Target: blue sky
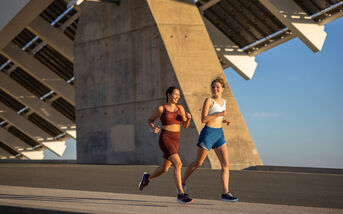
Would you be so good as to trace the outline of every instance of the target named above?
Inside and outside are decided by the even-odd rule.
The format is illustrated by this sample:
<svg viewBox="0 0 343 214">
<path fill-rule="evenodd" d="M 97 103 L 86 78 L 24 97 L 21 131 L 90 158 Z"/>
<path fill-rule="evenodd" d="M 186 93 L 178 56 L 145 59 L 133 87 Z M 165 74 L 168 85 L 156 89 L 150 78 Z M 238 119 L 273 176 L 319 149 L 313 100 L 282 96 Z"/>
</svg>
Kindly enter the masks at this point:
<svg viewBox="0 0 343 214">
<path fill-rule="evenodd" d="M 256 59 L 258 66 L 252 79 L 247 81 L 240 77 L 236 72 L 229 68 L 224 71 L 227 77 L 232 90 L 264 164 L 269 165 L 297 166 L 318 167 L 343 168 L 343 77 L 343 17 L 324 26 L 327 33 L 326 40 L 320 52 L 314 53 L 303 43 L 297 38 L 269 50 L 257 56 Z"/>
</svg>

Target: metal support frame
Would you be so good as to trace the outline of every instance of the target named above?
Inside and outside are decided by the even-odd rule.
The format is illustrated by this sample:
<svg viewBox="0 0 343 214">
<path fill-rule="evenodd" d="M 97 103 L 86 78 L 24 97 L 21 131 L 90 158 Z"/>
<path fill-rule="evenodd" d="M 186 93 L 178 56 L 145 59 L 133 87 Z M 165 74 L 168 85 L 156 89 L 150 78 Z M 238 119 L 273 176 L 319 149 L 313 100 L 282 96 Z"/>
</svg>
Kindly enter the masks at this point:
<svg viewBox="0 0 343 214">
<path fill-rule="evenodd" d="M 23 51 L 18 47 L 12 43 L 9 43 L 1 52 L 10 59 L 16 64 L 27 72 L 29 73 L 49 88 L 53 90 L 73 105 L 75 105 L 74 90 L 72 86 L 68 84 L 62 79 L 48 68 L 28 53 Z"/>
<path fill-rule="evenodd" d="M 249 56 L 233 42 L 227 37 L 217 28 L 209 21 L 204 17 L 203 18 L 204 22 L 211 39 L 211 40 L 224 68 L 231 66 L 237 73 L 247 80 L 251 79 L 254 73 L 257 66 L 254 56 Z M 222 63 L 228 63 L 225 65 Z"/>
<path fill-rule="evenodd" d="M 276 0 L 259 0 L 263 5 L 297 36 L 314 52 L 320 51 L 324 43 L 326 37 L 326 33 L 324 30 L 324 26 L 320 26 L 315 22 L 308 16 L 306 14 L 296 3 L 292 1 Z"/>
</svg>

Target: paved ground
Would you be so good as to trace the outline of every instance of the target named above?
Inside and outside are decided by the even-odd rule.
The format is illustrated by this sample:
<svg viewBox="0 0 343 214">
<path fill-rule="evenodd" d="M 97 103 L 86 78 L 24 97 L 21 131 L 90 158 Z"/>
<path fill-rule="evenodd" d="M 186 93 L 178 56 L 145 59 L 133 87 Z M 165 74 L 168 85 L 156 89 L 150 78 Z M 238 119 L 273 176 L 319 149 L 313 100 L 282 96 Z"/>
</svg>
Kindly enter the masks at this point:
<svg viewBox="0 0 343 214">
<path fill-rule="evenodd" d="M 102 165 L 52 164 L 5 164 L 1 163 L 0 168 L 0 213 L 4 213 L 1 209 L 12 210 L 14 214 L 21 212 L 19 207 L 25 207 L 26 214 L 31 207 L 36 214 L 38 209 L 60 211 L 98 213 L 137 213 L 137 211 L 147 213 L 166 213 L 178 210 L 188 213 L 219 213 L 223 212 L 242 213 L 274 213 L 278 212 L 297 213 L 343 213 L 343 174 L 304 173 L 298 172 L 242 171 L 230 171 L 231 180 L 230 189 L 241 198 L 239 203 L 226 203 L 219 200 L 220 194 L 219 170 L 200 169 L 196 171 L 187 184 L 187 191 L 195 200 L 194 204 L 187 206 L 176 203 L 175 187 L 172 177 L 172 169 L 166 174 L 156 179 L 142 192 L 137 189 L 137 185 L 143 171 L 152 171 L 155 166 L 124 166 Z"/>
<path fill-rule="evenodd" d="M 198 214 L 205 213 L 230 213 L 241 214 L 252 213 L 256 214 L 269 213 L 282 213 L 286 214 L 301 213 L 342 213 L 341 209 L 304 207 L 298 206 L 274 205 L 242 202 L 234 203 L 223 202 L 219 200 L 195 199 L 194 204 L 183 205 L 176 202 L 175 197 L 157 196 L 143 195 L 99 192 L 40 188 L 8 186 L 0 186 L 0 213 L 19 213 L 23 211 L 27 213 L 35 213 L 39 212 L 44 213 L 174 213 L 194 213 Z M 2 208 L 1 204 L 5 204 Z M 26 206 L 26 209 L 21 208 Z"/>
</svg>

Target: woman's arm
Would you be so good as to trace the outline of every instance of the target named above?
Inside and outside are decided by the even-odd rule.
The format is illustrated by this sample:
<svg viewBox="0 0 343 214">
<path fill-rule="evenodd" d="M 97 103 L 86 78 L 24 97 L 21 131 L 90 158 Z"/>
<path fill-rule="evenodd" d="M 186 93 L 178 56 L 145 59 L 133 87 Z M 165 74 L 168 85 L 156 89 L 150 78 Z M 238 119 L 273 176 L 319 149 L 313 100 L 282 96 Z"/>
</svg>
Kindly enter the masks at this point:
<svg viewBox="0 0 343 214">
<path fill-rule="evenodd" d="M 226 111 L 223 111 L 212 115 L 208 115 L 208 112 L 211 107 L 212 107 L 213 103 L 211 100 L 212 99 L 207 98 L 204 103 L 202 111 L 202 117 L 201 119 L 202 123 L 206 123 L 210 121 L 215 119 L 220 116 L 224 116 L 226 115 Z"/>
<path fill-rule="evenodd" d="M 160 117 L 163 111 L 163 106 L 159 106 L 154 112 L 148 120 L 148 124 L 152 129 L 154 133 L 158 133 L 160 130 L 159 126 L 155 126 L 154 123 L 155 120 L 159 117 Z"/>
<path fill-rule="evenodd" d="M 179 105 L 178 107 L 180 108 L 182 119 L 182 125 L 184 128 L 188 128 L 191 120 L 191 114 L 187 112 L 186 113 L 183 107 L 184 106 Z"/>
<path fill-rule="evenodd" d="M 226 124 L 228 127 L 230 123 L 230 121 L 226 119 L 225 119 L 224 118 L 222 122 Z M 226 105 L 226 109 L 227 109 L 227 105 Z M 226 103 L 226 102 L 225 100 L 225 105 Z M 228 113 L 227 111 L 225 112 Z"/>
</svg>

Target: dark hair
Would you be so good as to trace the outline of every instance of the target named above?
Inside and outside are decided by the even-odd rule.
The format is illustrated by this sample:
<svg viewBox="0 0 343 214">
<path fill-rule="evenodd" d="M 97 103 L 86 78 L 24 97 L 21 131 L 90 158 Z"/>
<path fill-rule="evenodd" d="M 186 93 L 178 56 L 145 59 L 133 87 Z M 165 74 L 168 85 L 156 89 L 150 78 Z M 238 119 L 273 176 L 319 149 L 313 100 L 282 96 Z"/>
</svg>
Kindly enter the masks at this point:
<svg viewBox="0 0 343 214">
<path fill-rule="evenodd" d="M 178 89 L 176 87 L 172 86 L 171 86 L 167 89 L 166 94 L 167 99 L 166 97 L 167 101 L 168 103 L 168 94 L 172 94 L 175 89 Z"/>
<path fill-rule="evenodd" d="M 221 84 L 223 88 L 225 88 L 225 84 L 223 79 L 219 77 L 218 77 L 212 81 L 211 86 L 212 87 L 214 83 L 218 82 L 219 83 Z"/>
</svg>

